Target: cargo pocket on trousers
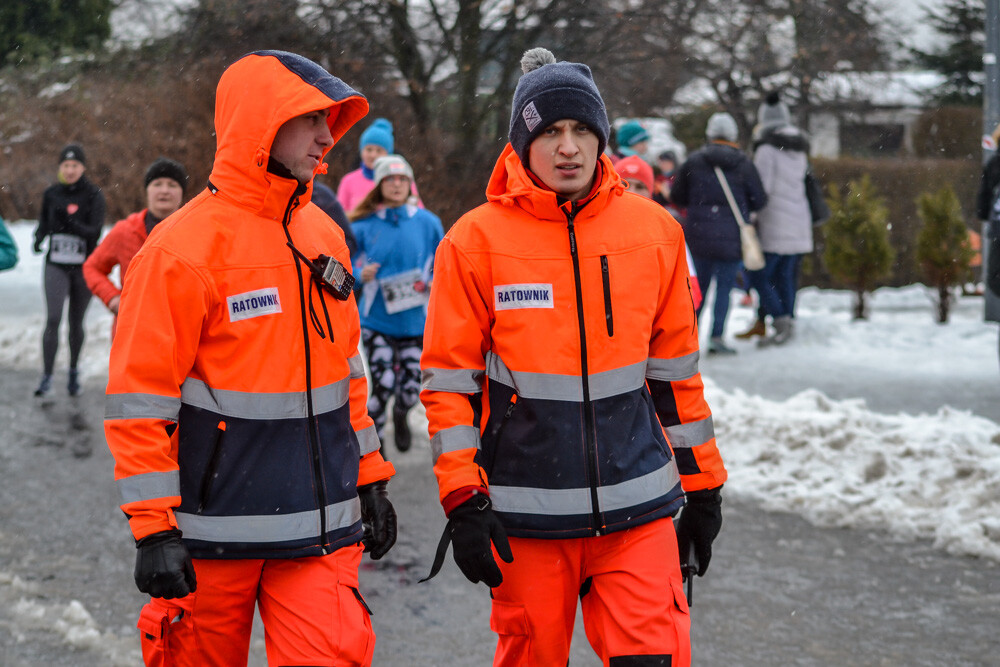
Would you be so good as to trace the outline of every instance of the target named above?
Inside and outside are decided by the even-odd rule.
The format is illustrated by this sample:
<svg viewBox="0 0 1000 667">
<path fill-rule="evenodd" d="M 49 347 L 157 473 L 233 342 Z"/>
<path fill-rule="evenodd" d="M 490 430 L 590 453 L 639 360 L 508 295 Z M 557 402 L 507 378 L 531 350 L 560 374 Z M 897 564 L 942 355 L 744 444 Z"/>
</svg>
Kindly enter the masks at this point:
<svg viewBox="0 0 1000 667">
<path fill-rule="evenodd" d="M 184 620 L 185 612 L 182 608 L 167 605 L 161 601 L 152 601 L 143 607 L 137 624 L 140 634 L 141 649 L 144 663 L 147 667 L 171 667 L 174 663 L 169 650 L 169 638 L 171 631 L 171 626 Z"/>
<path fill-rule="evenodd" d="M 493 599 L 490 620 L 490 629 L 499 636 L 498 655 L 503 655 L 515 659 L 508 661 L 508 664 L 517 664 L 516 656 L 527 656 L 530 643 L 529 625 L 525 608 L 522 606 L 504 602 Z"/>
<path fill-rule="evenodd" d="M 337 664 L 362 665 L 372 665 L 375 642 L 375 637 L 371 621 L 372 612 L 357 587 L 344 583 L 340 583 L 345 590 L 342 609 L 348 606 L 354 607 L 349 616 L 345 615 L 341 620 L 341 642 L 339 659 L 344 662 Z"/>
</svg>

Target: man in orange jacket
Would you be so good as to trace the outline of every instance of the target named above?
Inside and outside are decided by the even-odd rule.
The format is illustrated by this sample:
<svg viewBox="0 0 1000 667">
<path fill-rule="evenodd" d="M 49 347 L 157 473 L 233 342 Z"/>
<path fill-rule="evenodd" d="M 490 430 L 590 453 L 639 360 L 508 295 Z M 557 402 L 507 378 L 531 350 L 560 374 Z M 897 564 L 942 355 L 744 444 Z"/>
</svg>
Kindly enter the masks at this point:
<svg viewBox="0 0 1000 667">
<path fill-rule="evenodd" d="M 386 496 L 386 482 L 395 471 L 379 454 L 379 442 L 366 408 L 367 388 L 359 347 L 360 329 L 344 235 L 310 200 L 312 182 L 328 149 L 369 110 L 365 98 L 313 62 L 285 51 L 260 51 L 240 58 L 221 75 L 216 98 L 217 152 L 208 188 L 160 224 L 132 261 L 126 277 L 111 354 L 105 426 L 124 512 L 137 542 L 135 584 L 153 597 L 139 617 L 144 660 L 150 665 L 246 665 L 255 606 L 260 610 L 269 664 L 370 664 L 374 643 L 368 609 L 357 588 L 362 546 L 377 560 L 396 540 L 396 516 Z"/>
<path fill-rule="evenodd" d="M 606 665 L 689 665 L 689 621 L 680 565 L 693 551 L 698 575 L 704 575 L 721 522 L 720 489 L 726 477 L 698 369 L 698 340 L 681 228 L 657 203 L 628 192 L 604 152 L 610 130 L 604 105 L 586 65 L 560 62 L 544 49 L 532 49 L 521 61 L 524 72 L 514 95 L 509 144 L 499 158 L 487 189 L 488 202 L 460 218 L 438 248 L 422 359 L 423 391 L 440 498 L 449 519 L 443 546 L 452 540 L 455 560 L 468 579 L 491 586 L 491 627 L 500 635 L 494 665 L 566 665 L 578 597 L 590 643 Z M 671 519 L 684 504 L 688 500 L 676 530 Z"/>
<path fill-rule="evenodd" d="M 144 187 L 146 195 L 147 207 L 126 217 L 116 223 L 83 264 L 83 276 L 91 292 L 100 299 L 115 316 L 112 325 L 112 338 L 116 330 L 121 289 L 113 283 L 109 277 L 115 266 L 119 267 L 119 279 L 123 278 L 131 261 L 152 230 L 157 224 L 181 207 L 188 179 L 187 172 L 181 163 L 160 156 L 150 164 L 144 176 Z"/>
</svg>

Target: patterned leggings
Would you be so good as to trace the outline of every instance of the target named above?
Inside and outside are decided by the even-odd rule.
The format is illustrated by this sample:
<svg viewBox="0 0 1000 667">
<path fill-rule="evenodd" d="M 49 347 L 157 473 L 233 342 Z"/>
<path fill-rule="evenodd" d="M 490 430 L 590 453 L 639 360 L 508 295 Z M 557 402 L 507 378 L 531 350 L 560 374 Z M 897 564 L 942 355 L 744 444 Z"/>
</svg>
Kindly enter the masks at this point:
<svg viewBox="0 0 1000 667">
<path fill-rule="evenodd" d="M 407 411 L 416 404 L 419 398 L 421 380 L 420 359 L 422 348 L 422 336 L 415 337 L 397 338 L 367 329 L 362 328 L 362 338 L 372 378 L 372 392 L 367 405 L 369 414 L 374 421 L 380 440 L 384 440 L 384 428 L 387 421 L 386 409 L 390 398 L 395 397 L 396 405 L 405 407 Z"/>
</svg>

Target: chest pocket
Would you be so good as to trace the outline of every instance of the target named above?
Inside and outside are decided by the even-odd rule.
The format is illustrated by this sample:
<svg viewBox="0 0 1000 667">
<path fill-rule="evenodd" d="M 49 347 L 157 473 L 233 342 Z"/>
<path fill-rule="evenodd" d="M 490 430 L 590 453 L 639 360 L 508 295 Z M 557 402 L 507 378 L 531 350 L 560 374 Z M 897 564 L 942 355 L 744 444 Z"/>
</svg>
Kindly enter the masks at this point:
<svg viewBox="0 0 1000 667">
<path fill-rule="evenodd" d="M 600 256 L 604 300 L 605 308 L 605 317 L 608 336 L 612 338 L 614 331 L 613 315 L 611 295 L 610 272 L 609 261 L 607 255 Z"/>
</svg>

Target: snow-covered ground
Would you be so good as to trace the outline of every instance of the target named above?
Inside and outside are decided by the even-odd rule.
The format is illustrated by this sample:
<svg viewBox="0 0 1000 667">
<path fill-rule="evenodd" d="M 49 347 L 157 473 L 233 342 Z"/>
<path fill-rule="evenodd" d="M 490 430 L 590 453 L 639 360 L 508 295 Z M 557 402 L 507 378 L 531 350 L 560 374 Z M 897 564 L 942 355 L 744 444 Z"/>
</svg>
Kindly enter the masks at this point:
<svg viewBox="0 0 1000 667">
<path fill-rule="evenodd" d="M 726 374 L 726 361 L 714 358 L 702 364 L 719 440 L 730 475 L 727 491 L 756 499 L 767 509 L 795 512 L 817 525 L 882 529 L 901 539 L 932 539 L 937 546 L 955 554 L 983 556 L 1000 561 L 1000 425 L 940 396 L 941 407 L 933 413 L 916 410 L 891 414 L 872 411 L 863 399 L 834 400 L 814 388 L 777 402 L 736 389 L 725 391 L 712 379 Z M 807 387 L 819 364 L 835 362 L 862 389 L 871 378 L 900 377 L 899 393 L 936 392 L 937 379 L 967 378 L 979 382 L 996 377 L 999 394 L 996 326 L 982 321 L 981 299 L 970 297 L 959 301 L 947 326 L 934 323 L 931 295 L 923 286 L 879 290 L 872 296 L 870 321 L 857 322 L 850 320 L 851 296 L 848 292 L 807 288 L 801 291 L 796 338 L 786 346 L 765 351 L 746 345 L 740 346 L 740 362 L 747 365 L 756 354 L 762 368 L 780 364 L 782 377 Z M 21 250 L 21 261 L 13 270 L 0 274 L 0 298 L 6 306 L 0 325 L 0 366 L 40 369 L 40 335 L 44 320 L 41 286 L 42 256 L 30 253 L 31 224 L 17 223 L 10 226 Z M 92 379 L 106 374 L 111 316 L 96 299 L 87 313 L 87 341 L 81 370 Z M 752 318 L 752 310 L 733 306 L 728 330 L 741 330 Z M 65 342 L 61 343 L 57 368 L 65 368 Z"/>
</svg>

